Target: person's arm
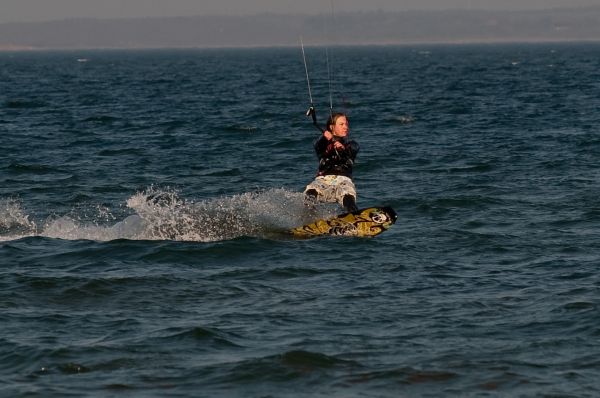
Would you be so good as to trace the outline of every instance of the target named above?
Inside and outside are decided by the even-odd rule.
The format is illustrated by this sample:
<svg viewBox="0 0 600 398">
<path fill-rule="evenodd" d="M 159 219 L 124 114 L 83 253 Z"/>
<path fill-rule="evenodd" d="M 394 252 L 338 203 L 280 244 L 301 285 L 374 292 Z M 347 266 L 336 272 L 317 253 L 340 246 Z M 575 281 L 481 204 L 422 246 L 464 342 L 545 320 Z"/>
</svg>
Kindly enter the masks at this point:
<svg viewBox="0 0 600 398">
<path fill-rule="evenodd" d="M 315 141 L 314 146 L 315 150 L 319 158 L 323 157 L 327 151 L 329 145 L 330 145 L 333 135 L 328 131 L 326 131 Z"/>
</svg>

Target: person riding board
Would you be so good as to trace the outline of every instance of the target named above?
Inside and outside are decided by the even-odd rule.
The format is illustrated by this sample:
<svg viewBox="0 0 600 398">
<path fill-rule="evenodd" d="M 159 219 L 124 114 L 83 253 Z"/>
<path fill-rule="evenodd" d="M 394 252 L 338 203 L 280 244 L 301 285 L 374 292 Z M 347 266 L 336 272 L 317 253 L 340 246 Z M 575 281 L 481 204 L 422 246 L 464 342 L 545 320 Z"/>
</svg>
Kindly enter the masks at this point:
<svg viewBox="0 0 600 398">
<path fill-rule="evenodd" d="M 349 213 L 358 210 L 356 203 L 356 190 L 352 178 L 353 164 L 359 149 L 358 143 L 348 137 L 349 130 L 348 119 L 345 113 L 333 113 L 329 118 L 326 129 L 314 143 L 314 148 L 319 159 L 318 173 L 315 179 L 304 189 L 305 202 L 309 205 L 315 202 L 340 203 Z"/>
</svg>

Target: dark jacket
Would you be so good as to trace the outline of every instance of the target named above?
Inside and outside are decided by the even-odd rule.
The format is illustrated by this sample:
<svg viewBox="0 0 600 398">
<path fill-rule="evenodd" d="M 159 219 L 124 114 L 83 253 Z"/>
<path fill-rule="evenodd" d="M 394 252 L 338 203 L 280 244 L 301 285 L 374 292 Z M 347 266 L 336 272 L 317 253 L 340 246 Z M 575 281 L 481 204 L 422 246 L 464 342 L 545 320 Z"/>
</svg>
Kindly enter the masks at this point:
<svg viewBox="0 0 600 398">
<path fill-rule="evenodd" d="M 335 137 L 331 140 L 327 140 L 323 134 L 315 141 L 314 146 L 316 152 L 319 160 L 318 176 L 333 175 L 340 175 L 352 178 L 352 173 L 354 161 L 359 150 L 359 145 L 353 140 L 349 140 L 348 137 Z M 341 142 L 344 146 L 344 150 L 335 150 L 334 145 L 335 140 Z"/>
</svg>

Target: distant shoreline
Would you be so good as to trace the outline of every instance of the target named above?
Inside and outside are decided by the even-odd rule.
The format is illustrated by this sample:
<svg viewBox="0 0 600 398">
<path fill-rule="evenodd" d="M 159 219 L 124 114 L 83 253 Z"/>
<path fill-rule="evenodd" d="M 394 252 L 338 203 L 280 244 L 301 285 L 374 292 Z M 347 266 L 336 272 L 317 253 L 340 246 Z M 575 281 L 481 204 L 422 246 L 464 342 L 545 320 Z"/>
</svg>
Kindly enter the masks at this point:
<svg viewBox="0 0 600 398">
<path fill-rule="evenodd" d="M 24 47 L 10 46 L 6 47 L 0 46 L 0 53 L 47 52 L 96 51 L 149 51 L 172 50 L 177 51 L 210 50 L 229 49 L 233 50 L 238 49 L 242 50 L 257 49 L 293 49 L 299 47 L 291 45 L 253 45 L 235 46 L 196 46 L 168 47 L 64 47 Z M 414 42 L 394 42 L 338 44 L 329 47 L 400 47 L 423 46 L 464 46 L 525 45 L 578 44 L 600 44 L 600 39 L 595 38 L 589 39 L 539 40 L 521 40 L 507 41 L 499 40 L 477 41 L 448 41 Z M 314 45 L 313 47 L 320 47 L 324 45 Z"/>
<path fill-rule="evenodd" d="M 365 12 L 343 13 L 335 17 L 345 22 L 336 25 L 336 31 L 327 35 L 323 27 L 325 17 L 321 15 L 290 15 L 264 14 L 242 17 L 187 17 L 120 19 L 71 19 L 59 21 L 0 24 L 0 51 L 78 50 L 89 49 L 192 49 L 294 47 L 299 45 L 299 37 L 303 38 L 305 46 L 367 46 L 451 44 L 549 43 L 593 42 L 600 41 L 600 6 L 586 8 L 556 9 L 520 12 L 460 11 Z"/>
</svg>

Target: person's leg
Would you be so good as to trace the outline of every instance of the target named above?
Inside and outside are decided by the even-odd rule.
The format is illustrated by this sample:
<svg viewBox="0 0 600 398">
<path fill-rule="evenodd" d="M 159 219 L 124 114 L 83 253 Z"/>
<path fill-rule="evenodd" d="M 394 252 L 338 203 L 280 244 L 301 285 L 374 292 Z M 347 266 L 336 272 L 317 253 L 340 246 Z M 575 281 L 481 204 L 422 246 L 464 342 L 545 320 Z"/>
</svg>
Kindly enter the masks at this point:
<svg viewBox="0 0 600 398">
<path fill-rule="evenodd" d="M 316 200 L 318 193 L 316 189 L 312 188 L 308 189 L 304 192 L 305 197 L 307 196 L 315 199 Z"/>
<path fill-rule="evenodd" d="M 336 202 L 335 194 L 335 190 L 332 191 L 330 183 L 328 182 L 330 177 L 328 175 L 327 177 L 317 176 L 314 181 L 307 185 L 304 191 L 304 200 L 305 204 L 309 207 L 314 207 L 317 203 L 326 202 Z"/>
<path fill-rule="evenodd" d="M 314 207 L 317 202 L 318 193 L 316 189 L 312 188 L 308 188 L 304 193 L 304 204 L 308 207 Z"/>
<path fill-rule="evenodd" d="M 358 208 L 356 204 L 356 200 L 354 196 L 347 194 L 343 197 L 343 207 L 349 212 L 353 212 L 357 210 L 358 210 Z"/>
<path fill-rule="evenodd" d="M 350 178 L 343 176 L 339 176 L 337 180 L 337 200 L 339 204 L 343 206 L 346 211 L 351 212 L 358 210 L 356 203 L 356 190 L 354 184 Z"/>
</svg>

